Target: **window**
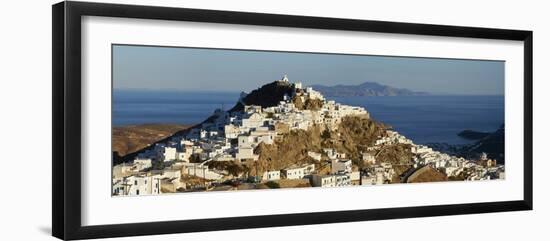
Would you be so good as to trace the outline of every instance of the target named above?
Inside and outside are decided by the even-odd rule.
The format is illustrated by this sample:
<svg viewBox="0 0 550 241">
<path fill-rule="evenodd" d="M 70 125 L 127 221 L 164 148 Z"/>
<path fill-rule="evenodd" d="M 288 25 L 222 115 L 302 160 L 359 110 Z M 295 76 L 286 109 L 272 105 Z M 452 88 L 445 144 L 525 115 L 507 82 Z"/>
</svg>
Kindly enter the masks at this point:
<svg viewBox="0 0 550 241">
<path fill-rule="evenodd" d="M 134 185 L 138 185 L 138 181 L 136 179 L 134 182 Z"/>
<path fill-rule="evenodd" d="M 139 195 L 139 189 L 136 190 L 136 195 Z"/>
</svg>

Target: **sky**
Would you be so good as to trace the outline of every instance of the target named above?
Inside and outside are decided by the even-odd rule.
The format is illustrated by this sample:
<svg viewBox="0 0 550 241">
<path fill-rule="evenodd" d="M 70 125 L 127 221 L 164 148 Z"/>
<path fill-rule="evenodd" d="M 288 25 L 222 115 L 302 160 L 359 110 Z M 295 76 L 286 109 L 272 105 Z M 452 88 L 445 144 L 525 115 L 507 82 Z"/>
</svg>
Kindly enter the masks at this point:
<svg viewBox="0 0 550 241">
<path fill-rule="evenodd" d="M 368 82 L 375 82 L 394 87 L 439 94 L 474 95 L 504 95 L 504 61 L 469 60 L 355 55 L 261 51 L 144 46 L 113 45 L 113 86 L 115 90 L 131 89 L 148 90 L 214 91 L 249 91 L 279 79 L 286 73 L 291 82 L 300 81 L 306 86 L 316 84 L 331 86 L 339 84 L 352 85 Z"/>
</svg>

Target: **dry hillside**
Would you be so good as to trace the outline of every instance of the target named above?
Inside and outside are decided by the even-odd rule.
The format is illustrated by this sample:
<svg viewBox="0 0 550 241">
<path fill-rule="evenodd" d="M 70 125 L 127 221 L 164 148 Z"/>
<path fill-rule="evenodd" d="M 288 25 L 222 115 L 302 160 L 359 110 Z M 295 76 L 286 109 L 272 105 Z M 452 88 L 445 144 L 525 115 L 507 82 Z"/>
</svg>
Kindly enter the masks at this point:
<svg viewBox="0 0 550 241">
<path fill-rule="evenodd" d="M 177 132 L 190 127 L 189 125 L 169 124 L 144 124 L 142 125 L 132 125 L 117 127 L 113 127 L 112 132 L 112 151 L 117 152 L 119 156 L 124 156 L 128 154 L 142 149 L 153 143 L 163 139 Z"/>
<path fill-rule="evenodd" d="M 307 151 L 322 152 L 322 148 L 335 148 L 339 153 L 344 153 L 356 163 L 359 163 L 359 151 L 365 151 L 368 146 L 371 146 L 378 136 L 384 135 L 384 126 L 366 117 L 358 116 L 344 117 L 338 128 L 332 131 L 327 130 L 319 126 L 315 126 L 306 131 L 302 130 L 292 131 L 284 135 L 273 144 L 269 145 L 261 143 L 254 151 L 260 156 L 256 167 L 250 168 L 253 176 L 256 168 L 261 172 L 268 170 L 280 170 L 294 164 L 311 163 L 316 162 L 307 155 Z M 250 165 L 256 165 L 251 162 Z"/>
</svg>

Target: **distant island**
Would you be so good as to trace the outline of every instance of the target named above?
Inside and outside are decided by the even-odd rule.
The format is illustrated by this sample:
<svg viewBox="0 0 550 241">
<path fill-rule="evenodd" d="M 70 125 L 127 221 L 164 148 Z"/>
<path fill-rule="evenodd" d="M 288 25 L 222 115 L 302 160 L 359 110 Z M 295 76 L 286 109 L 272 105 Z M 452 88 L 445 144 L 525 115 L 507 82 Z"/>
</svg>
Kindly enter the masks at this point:
<svg viewBox="0 0 550 241">
<path fill-rule="evenodd" d="M 320 92 L 325 96 L 332 97 L 364 96 L 409 96 L 426 95 L 430 94 L 426 92 L 418 92 L 403 88 L 397 88 L 390 86 L 384 85 L 374 82 L 365 82 L 357 85 L 337 85 L 333 86 L 317 85 L 312 85 L 311 87 L 316 90 Z"/>
</svg>

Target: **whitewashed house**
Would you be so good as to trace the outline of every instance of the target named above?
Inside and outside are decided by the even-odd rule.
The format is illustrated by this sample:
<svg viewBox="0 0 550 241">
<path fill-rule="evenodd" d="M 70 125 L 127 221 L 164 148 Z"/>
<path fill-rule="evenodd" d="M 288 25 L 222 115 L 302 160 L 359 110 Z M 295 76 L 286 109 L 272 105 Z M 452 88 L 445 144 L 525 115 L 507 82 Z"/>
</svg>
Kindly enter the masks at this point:
<svg viewBox="0 0 550 241">
<path fill-rule="evenodd" d="M 311 177 L 312 186 L 317 187 L 333 187 L 350 186 L 351 184 L 351 180 L 349 176 L 344 174 L 326 175 L 318 175 L 316 174 Z"/>
<path fill-rule="evenodd" d="M 232 139 L 234 139 L 238 137 L 241 132 L 239 127 L 235 125 L 231 124 L 224 126 L 224 130 L 225 138 Z"/>
<path fill-rule="evenodd" d="M 275 131 L 265 130 L 259 128 L 255 130 L 250 132 L 249 140 L 253 146 L 255 146 L 262 142 L 266 144 L 273 144 L 275 138 L 277 134 Z"/>
<path fill-rule="evenodd" d="M 238 147 L 252 147 L 254 143 L 254 138 L 252 136 L 246 135 L 239 135 L 237 139 L 238 139 Z"/>
<path fill-rule="evenodd" d="M 254 154 L 254 148 L 250 147 L 239 147 L 236 154 L 235 155 L 235 159 L 240 160 L 244 160 L 248 159 L 257 160 L 259 157 L 259 155 Z"/>
<path fill-rule="evenodd" d="M 350 186 L 351 184 L 351 179 L 349 175 L 341 174 L 336 174 L 335 177 L 335 184 L 337 187 L 346 186 Z"/>
<path fill-rule="evenodd" d="M 120 178 L 129 176 L 134 174 L 138 172 L 139 170 L 139 166 L 133 163 L 122 163 L 114 166 L 113 166 L 112 170 L 112 174 L 113 178 Z"/>
<path fill-rule="evenodd" d="M 137 175 L 133 175 L 128 177 L 127 177 L 122 180 L 119 185 L 116 185 L 117 188 L 123 187 L 123 190 L 117 190 L 119 195 L 144 195 L 159 194 L 160 192 L 159 185 L 157 185 L 160 181 L 161 178 L 159 176 Z"/>
<path fill-rule="evenodd" d="M 334 159 L 332 160 L 331 161 L 331 174 L 338 174 L 351 173 L 352 171 L 352 161 L 350 160 L 338 159 Z"/>
<path fill-rule="evenodd" d="M 186 188 L 186 184 L 179 179 L 181 178 L 166 178 L 168 177 L 160 179 L 160 183 L 161 187 L 160 189 L 162 193 L 174 193 L 178 191 L 180 189 L 184 189 Z"/>
<path fill-rule="evenodd" d="M 223 175 L 213 171 L 209 170 L 208 166 L 199 164 L 200 163 L 182 163 L 183 168 L 182 169 L 182 173 L 188 175 L 194 176 L 202 178 L 209 180 L 221 180 L 223 177 Z"/>
<path fill-rule="evenodd" d="M 312 175 L 311 180 L 311 182 L 312 186 L 317 187 L 334 187 L 336 186 L 336 182 L 334 176 L 332 175 Z"/>
<path fill-rule="evenodd" d="M 282 170 L 282 172 L 285 178 L 288 179 L 300 179 L 304 178 L 306 167 L 292 166 Z"/>
<path fill-rule="evenodd" d="M 161 176 L 168 178 L 180 178 L 182 173 L 181 172 L 181 168 L 182 170 L 181 164 L 178 169 L 178 166 L 170 167 L 168 167 L 163 170 L 163 175 Z"/>
<path fill-rule="evenodd" d="M 315 170 L 315 164 L 307 164 L 302 166 L 304 169 L 304 173 L 305 175 L 309 175 L 313 173 Z"/>
<path fill-rule="evenodd" d="M 384 184 L 385 180 L 384 173 L 380 172 L 377 172 L 373 173 L 366 173 L 366 174 L 361 176 L 361 185 L 379 185 Z"/>
<path fill-rule="evenodd" d="M 307 153 L 309 157 L 310 157 L 317 161 L 321 161 L 322 156 L 321 153 L 313 152 L 311 151 L 307 151 L 309 152 Z"/>
<path fill-rule="evenodd" d="M 152 166 L 152 162 L 153 162 L 151 158 L 146 158 L 138 157 L 133 161 L 135 165 L 137 165 L 139 171 L 140 169 L 140 171 L 144 169 L 151 168 Z"/>
<path fill-rule="evenodd" d="M 155 150 L 157 154 L 157 160 L 163 161 L 165 162 L 172 161 L 176 160 L 176 155 L 177 149 L 174 147 L 167 146 L 164 144 L 158 144 L 155 146 Z"/>
<path fill-rule="evenodd" d="M 126 190 L 126 185 L 124 185 L 123 180 L 123 178 L 113 178 L 112 183 L 112 195 L 127 195 Z"/>
<path fill-rule="evenodd" d="M 266 171 L 262 176 L 262 180 L 264 181 L 268 181 L 279 180 L 280 178 L 280 171 L 277 171 L 273 170 L 271 171 Z"/>
<path fill-rule="evenodd" d="M 242 122 L 242 127 L 247 128 L 255 128 L 263 126 L 264 120 L 263 116 L 259 113 L 251 113 L 253 114 L 248 114 L 243 117 Z"/>
<path fill-rule="evenodd" d="M 362 159 L 364 164 L 373 165 L 376 163 L 376 159 L 375 156 L 367 152 L 363 152 L 362 155 Z"/>
</svg>

